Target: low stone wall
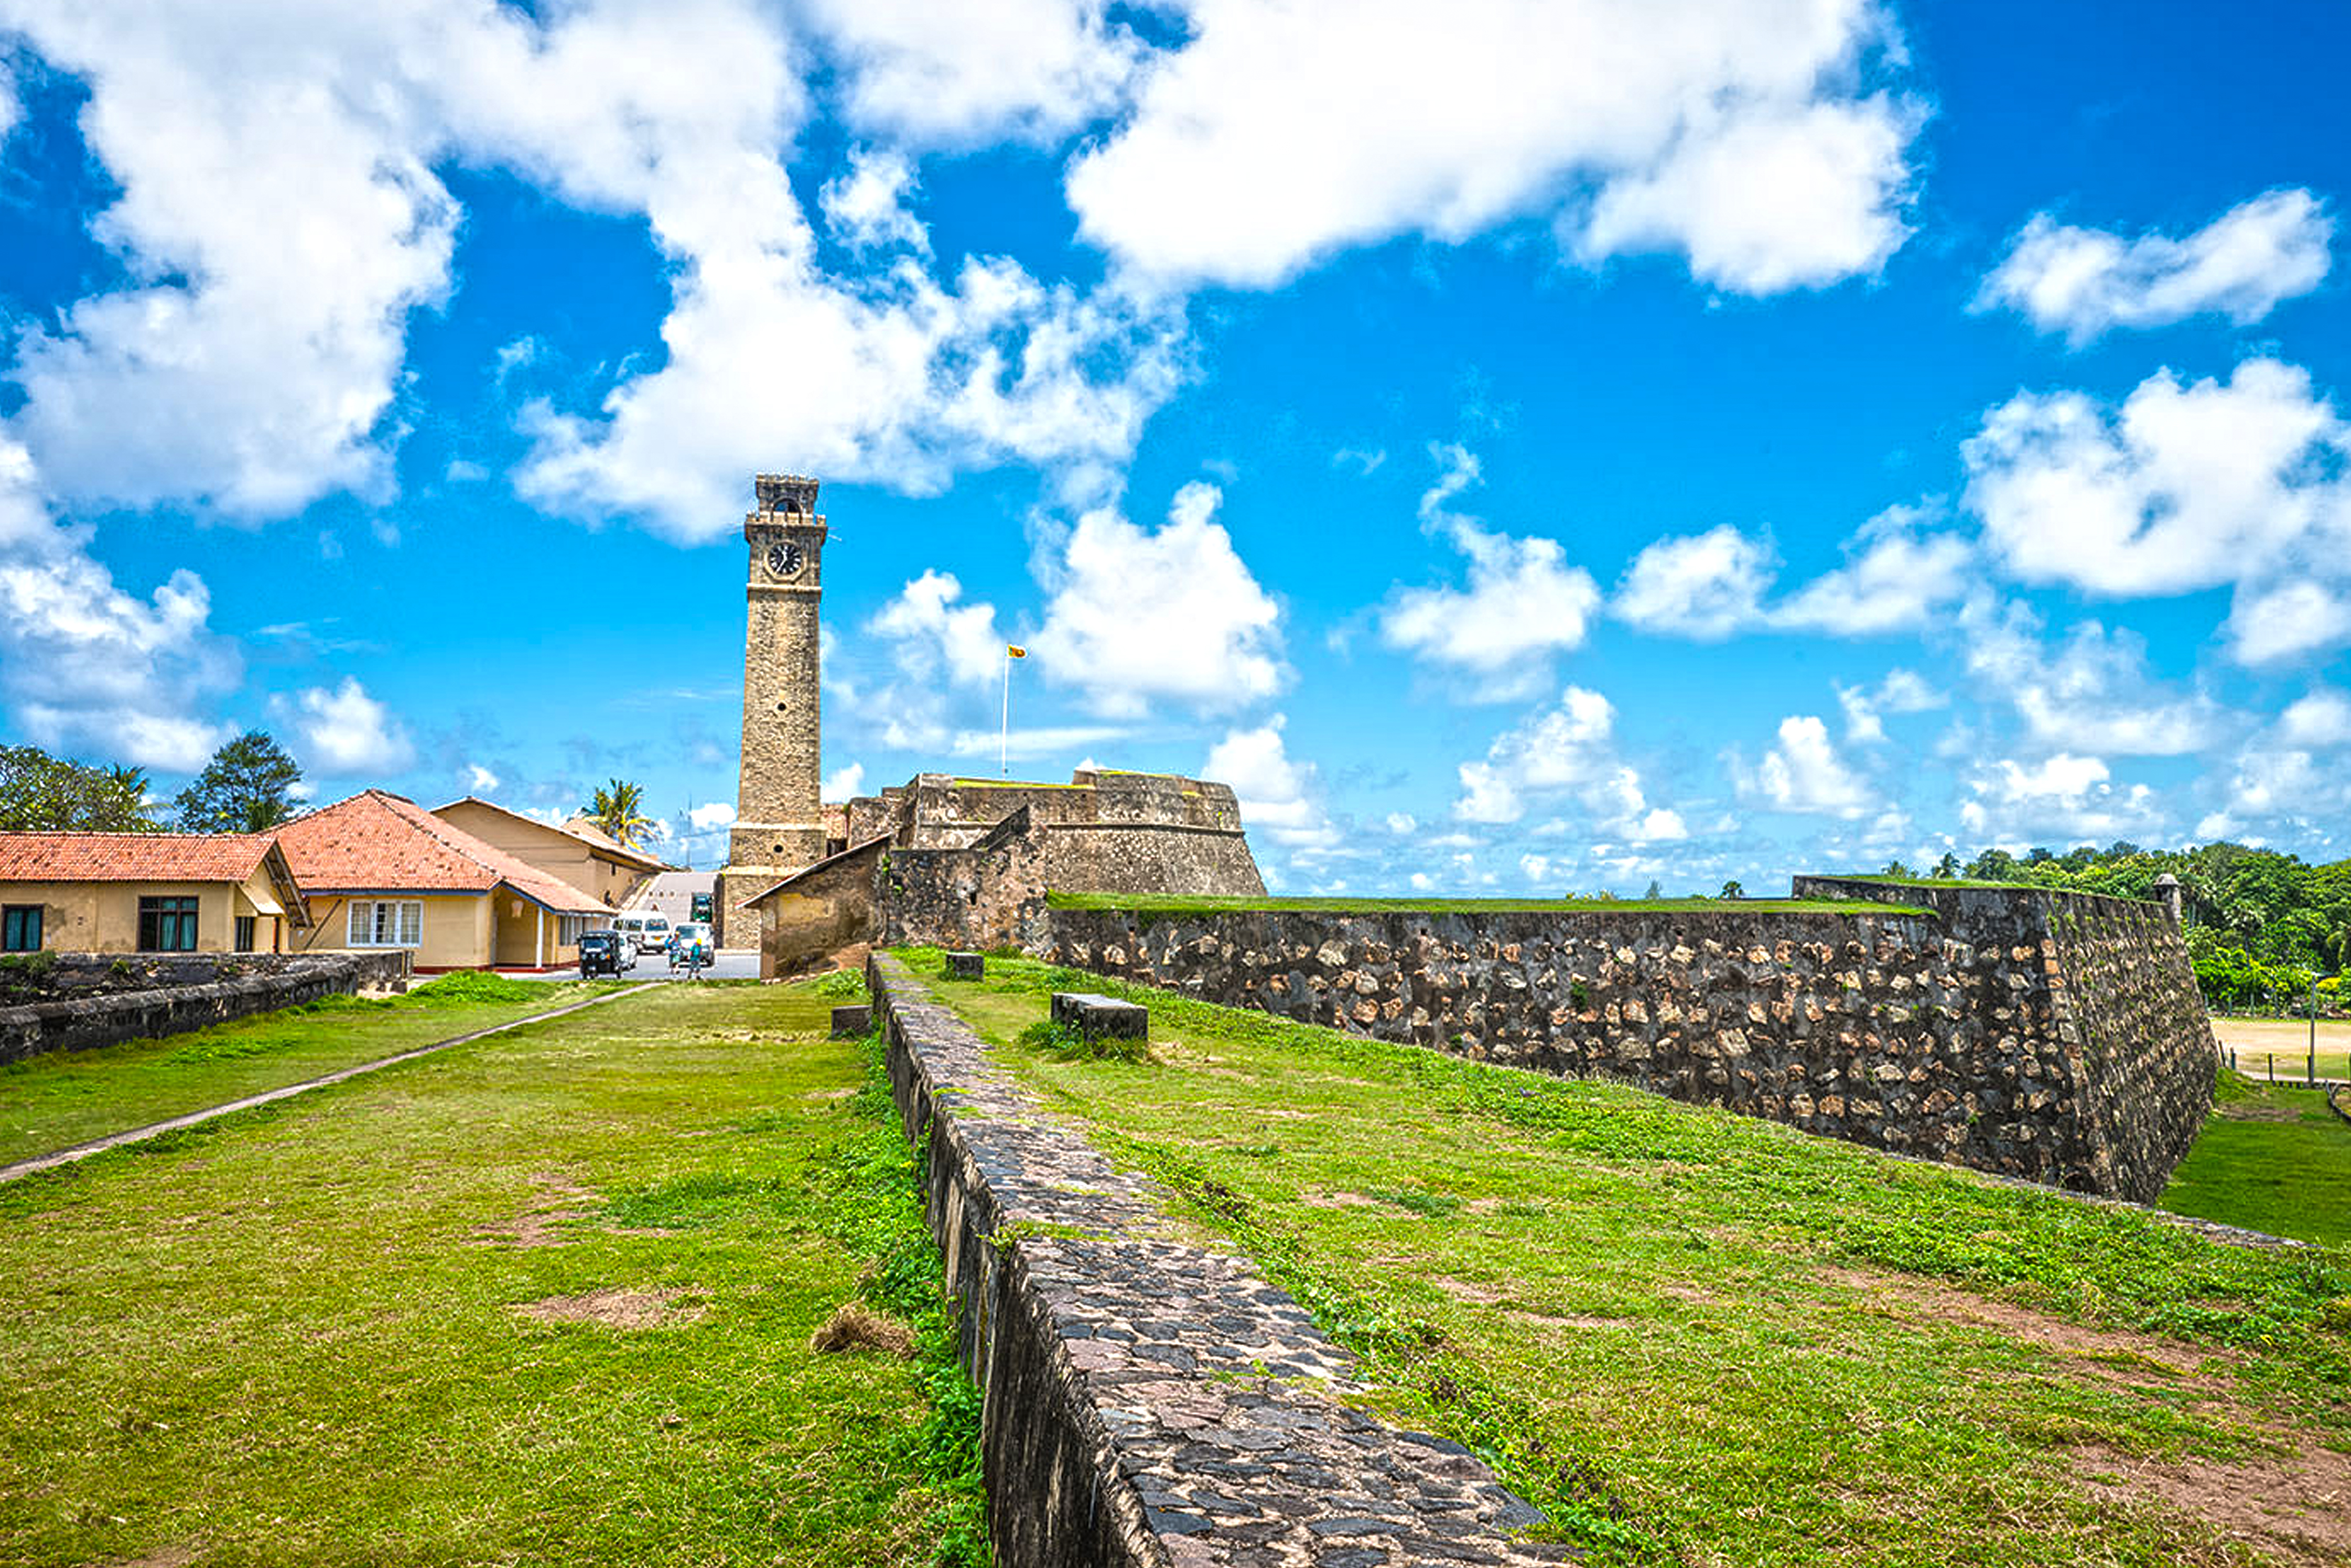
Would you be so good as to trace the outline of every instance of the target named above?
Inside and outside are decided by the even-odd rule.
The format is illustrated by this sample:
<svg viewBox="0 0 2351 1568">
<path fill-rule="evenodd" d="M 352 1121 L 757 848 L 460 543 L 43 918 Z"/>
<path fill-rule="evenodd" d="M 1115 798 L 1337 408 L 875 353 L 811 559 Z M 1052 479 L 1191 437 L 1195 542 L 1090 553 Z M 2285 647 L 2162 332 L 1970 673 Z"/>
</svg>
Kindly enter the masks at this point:
<svg viewBox="0 0 2351 1568">
<path fill-rule="evenodd" d="M 886 954 L 869 959 L 869 985 L 885 1030 L 895 1103 L 925 1160 L 928 1220 L 946 1254 L 947 1284 L 959 1301 L 962 1357 L 984 1392 L 983 1449 L 996 1561 L 1007 1568 L 1196 1568 L 1286 1564 L 1535 1563 L 1573 1560 L 1566 1548 L 1512 1542 L 1510 1533 L 1541 1519 L 1458 1444 L 1387 1427 L 1341 1401 L 1354 1393 L 1351 1359 L 1244 1258 L 1177 1240 L 1151 1184 L 1118 1170 L 991 1061 L 988 1047 Z"/>
<path fill-rule="evenodd" d="M 1721 1105 L 1858 1143 L 2090 1193 L 2146 1202 L 2158 1194 L 2210 1106 L 2217 1054 L 2182 945 L 2157 906 L 2017 889 L 1947 891 L 1805 878 L 1798 894 L 1933 905 L 1932 913 L 1740 908 L 1358 915 L 1286 911 L 1205 914 L 1056 910 L 1030 948 L 1051 961 L 1311 1022 L 1513 1065 L 1631 1082 L 1675 1099 Z"/>
<path fill-rule="evenodd" d="M 411 955 L 404 950 L 361 954 L 204 956 L 120 959 L 105 955 L 59 955 L 45 979 L 57 998 L 0 1009 L 0 1063 L 56 1051 L 92 1049 L 129 1040 L 163 1037 L 243 1017 L 363 989 L 404 990 L 411 973 Z M 141 989 L 113 988 L 144 979 Z"/>
</svg>

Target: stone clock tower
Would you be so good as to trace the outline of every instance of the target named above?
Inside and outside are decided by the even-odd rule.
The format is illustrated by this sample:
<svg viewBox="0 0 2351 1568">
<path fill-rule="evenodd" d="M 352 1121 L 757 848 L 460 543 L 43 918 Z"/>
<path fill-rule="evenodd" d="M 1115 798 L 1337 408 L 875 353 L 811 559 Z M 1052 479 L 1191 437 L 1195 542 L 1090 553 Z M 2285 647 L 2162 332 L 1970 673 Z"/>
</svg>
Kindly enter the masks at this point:
<svg viewBox="0 0 2351 1568">
<path fill-rule="evenodd" d="M 821 809 L 819 619 L 821 549 L 827 535 L 825 520 L 815 512 L 819 481 L 797 476 L 759 475 L 755 481 L 757 509 L 746 517 L 743 533 L 748 548 L 747 608 L 738 801 L 726 866 L 719 873 L 715 911 L 719 945 L 735 947 L 758 945 L 758 913 L 740 909 L 741 901 L 824 857 L 827 837 Z"/>
</svg>

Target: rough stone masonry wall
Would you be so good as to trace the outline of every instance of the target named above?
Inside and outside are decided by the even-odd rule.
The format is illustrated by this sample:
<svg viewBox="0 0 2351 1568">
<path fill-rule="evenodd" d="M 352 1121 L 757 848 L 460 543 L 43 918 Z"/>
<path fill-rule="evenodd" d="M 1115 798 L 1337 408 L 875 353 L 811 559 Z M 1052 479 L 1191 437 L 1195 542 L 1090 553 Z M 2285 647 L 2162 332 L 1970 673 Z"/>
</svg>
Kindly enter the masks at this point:
<svg viewBox="0 0 2351 1568">
<path fill-rule="evenodd" d="M 875 954 L 867 971 L 886 1036 L 895 1103 L 925 1162 L 927 1218 L 946 1254 L 948 1287 L 959 1301 L 962 1357 L 984 1392 L 983 1448 L 995 1559 L 1005 1568 L 1384 1568 L 1426 1563 L 1531 1564 L 1571 1560 L 1567 1549 L 1510 1539 L 1541 1516 L 1499 1485 L 1486 1466 L 1455 1443 L 1384 1426 L 1342 1401 L 1356 1393 L 1350 1358 L 1316 1331 L 1305 1312 L 1237 1254 L 1176 1239 L 1151 1184 L 1113 1168 L 1071 1124 L 1051 1116 L 990 1060 L 989 1049 L 890 956 Z"/>
<path fill-rule="evenodd" d="M 2043 952 L 2053 1022 L 2091 1160 L 2103 1163 L 2097 1189 L 2151 1201 L 2198 1136 L 2210 1108 L 2220 1056 L 2181 933 L 2158 904 L 2098 895 L 2052 891 L 1900 884 L 1860 879 L 1805 876 L 1795 879 L 1798 896 L 1901 901 L 1930 906 L 1951 934 L 1963 939 L 2015 942 L 2018 929 Z"/>
<path fill-rule="evenodd" d="M 102 990 L 99 981 L 77 986 L 76 972 L 95 971 L 110 977 L 119 961 L 103 956 L 63 955 L 52 982 L 70 995 L 23 1006 L 0 1008 L 0 1063 L 56 1051 L 90 1049 L 135 1039 L 159 1038 L 357 989 L 402 989 L 410 977 L 410 955 L 405 949 L 380 953 L 246 956 L 190 960 L 129 960 L 133 965 L 155 965 L 191 977 L 175 981 L 164 977 L 146 990 Z"/>
<path fill-rule="evenodd" d="M 2210 1102 L 2210 1036 L 2199 1009 L 2192 1029 L 2166 1004 L 2133 1017 L 2164 1019 L 2162 1038 L 2116 1045 L 2108 1061 L 2085 1064 L 2079 1013 L 2036 895 L 2001 893 L 1969 903 L 1961 918 L 1893 913 L 1742 909 L 1349 915 L 1282 911 L 1177 915 L 1055 910 L 1034 950 L 1056 962 L 1344 1030 L 1541 1071 L 1623 1080 L 1682 1101 L 1719 1104 L 1831 1136 L 2077 1190 L 2145 1202 L 2155 1196 Z M 2140 963 L 2185 967 L 2185 954 L 2132 940 L 2127 926 L 2111 920 L 2095 936 L 2105 973 Z"/>
</svg>

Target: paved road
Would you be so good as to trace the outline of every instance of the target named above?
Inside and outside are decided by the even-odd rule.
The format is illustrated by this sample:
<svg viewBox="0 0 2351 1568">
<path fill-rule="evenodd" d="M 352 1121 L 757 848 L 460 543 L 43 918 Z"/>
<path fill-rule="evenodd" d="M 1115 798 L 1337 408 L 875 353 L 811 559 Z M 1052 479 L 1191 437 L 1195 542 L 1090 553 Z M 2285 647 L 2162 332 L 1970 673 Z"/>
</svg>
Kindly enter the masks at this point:
<svg viewBox="0 0 2351 1568">
<path fill-rule="evenodd" d="M 702 977 L 715 979 L 758 978 L 758 953 L 753 949 L 719 951 L 713 965 L 704 970 Z M 664 955 L 656 951 L 641 954 L 636 968 L 622 971 L 619 978 L 632 982 L 683 978 L 683 971 L 673 977 Z M 559 981 L 577 980 L 580 977 L 577 968 L 559 968 L 544 972 L 502 971 L 516 978 Z"/>
</svg>

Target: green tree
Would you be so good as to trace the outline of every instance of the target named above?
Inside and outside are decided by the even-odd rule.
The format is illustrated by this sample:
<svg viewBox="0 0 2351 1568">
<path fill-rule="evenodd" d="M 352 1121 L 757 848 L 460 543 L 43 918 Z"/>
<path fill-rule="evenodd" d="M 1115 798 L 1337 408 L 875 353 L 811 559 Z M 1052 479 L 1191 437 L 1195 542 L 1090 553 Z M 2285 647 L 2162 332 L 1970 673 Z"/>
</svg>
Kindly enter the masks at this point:
<svg viewBox="0 0 2351 1568">
<path fill-rule="evenodd" d="M 1937 863 L 1932 873 L 1935 878 L 1944 880 L 1954 880 L 1959 876 L 1960 863 L 1955 852 L 1947 851 Z"/>
<path fill-rule="evenodd" d="M 603 833 L 627 846 L 637 847 L 645 831 L 653 825 L 653 820 L 643 814 L 642 787 L 615 778 L 606 786 L 598 788 L 582 811 Z"/>
<path fill-rule="evenodd" d="M 291 791 L 303 777 L 298 764 L 266 731 L 246 732 L 222 746 L 193 781 L 175 798 L 179 825 L 183 831 L 202 832 L 257 832 L 277 826 L 297 814 Z"/>
<path fill-rule="evenodd" d="M 143 770 L 131 768 L 93 766 L 57 758 L 35 746 L 0 747 L 0 831 L 152 831 L 159 826 L 147 813 L 145 800 L 148 785 Z"/>
<path fill-rule="evenodd" d="M 1725 883 L 1719 896 L 1722 899 L 1728 900 L 1743 898 L 1744 894 L 1742 883 L 1736 880 L 1729 880 Z"/>
</svg>

